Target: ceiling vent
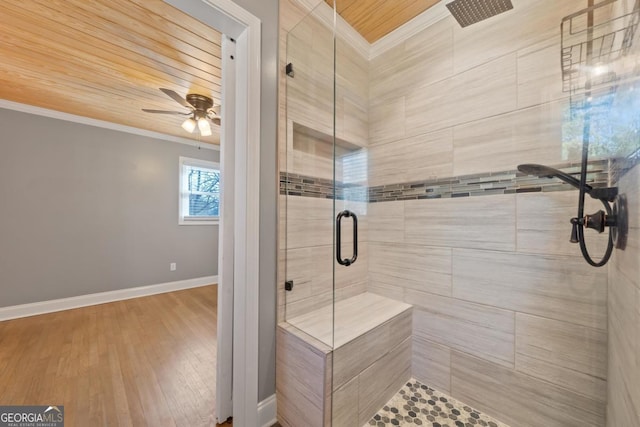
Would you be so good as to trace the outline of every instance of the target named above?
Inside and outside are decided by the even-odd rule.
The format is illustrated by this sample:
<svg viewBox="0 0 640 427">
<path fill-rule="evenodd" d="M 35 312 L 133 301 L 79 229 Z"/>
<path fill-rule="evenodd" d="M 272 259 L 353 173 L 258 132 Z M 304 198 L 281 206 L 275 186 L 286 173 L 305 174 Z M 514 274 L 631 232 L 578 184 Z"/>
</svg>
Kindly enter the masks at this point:
<svg viewBox="0 0 640 427">
<path fill-rule="evenodd" d="M 463 28 L 507 11 L 513 9 L 513 5 L 511 0 L 456 0 L 446 5 L 450 12 Z"/>
</svg>

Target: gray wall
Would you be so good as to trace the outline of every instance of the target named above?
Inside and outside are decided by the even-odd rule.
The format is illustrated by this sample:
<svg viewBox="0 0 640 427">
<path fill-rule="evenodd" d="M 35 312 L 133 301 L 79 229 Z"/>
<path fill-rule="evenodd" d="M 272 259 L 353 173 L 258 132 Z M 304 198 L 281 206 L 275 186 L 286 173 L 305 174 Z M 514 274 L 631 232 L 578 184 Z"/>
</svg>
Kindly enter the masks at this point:
<svg viewBox="0 0 640 427">
<path fill-rule="evenodd" d="M 278 97 L 277 88 L 278 42 L 278 22 L 279 0 L 233 0 L 239 5 L 257 17 L 262 21 L 262 43 L 261 118 L 261 159 L 260 242 L 260 279 L 259 382 L 259 400 L 261 401 L 275 393 L 275 336 L 276 314 L 276 270 L 277 262 L 276 253 L 277 223 L 276 219 L 277 189 L 277 155 L 276 136 Z"/>
<path fill-rule="evenodd" d="M 125 133 L 7 110 L 0 109 L 0 255 L 0 307 L 161 283 L 217 274 L 218 246 L 218 226 L 178 226 L 178 157 L 183 156 L 218 161 L 219 152 Z M 177 262 L 177 271 L 169 272 L 169 262 Z"/>
</svg>

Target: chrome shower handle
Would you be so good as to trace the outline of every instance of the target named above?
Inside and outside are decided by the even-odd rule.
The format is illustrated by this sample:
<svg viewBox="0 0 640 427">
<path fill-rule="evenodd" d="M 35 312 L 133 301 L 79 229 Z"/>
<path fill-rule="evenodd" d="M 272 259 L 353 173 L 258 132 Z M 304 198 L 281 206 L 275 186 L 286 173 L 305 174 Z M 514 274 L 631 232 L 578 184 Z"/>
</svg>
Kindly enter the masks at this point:
<svg viewBox="0 0 640 427">
<path fill-rule="evenodd" d="M 358 223 L 356 214 L 348 210 L 344 210 L 337 215 L 336 220 L 336 258 L 338 263 L 345 266 L 349 266 L 356 262 L 358 254 L 357 233 Z M 341 222 L 343 217 L 349 217 L 353 219 L 353 254 L 351 259 L 343 259 L 341 253 Z"/>
</svg>

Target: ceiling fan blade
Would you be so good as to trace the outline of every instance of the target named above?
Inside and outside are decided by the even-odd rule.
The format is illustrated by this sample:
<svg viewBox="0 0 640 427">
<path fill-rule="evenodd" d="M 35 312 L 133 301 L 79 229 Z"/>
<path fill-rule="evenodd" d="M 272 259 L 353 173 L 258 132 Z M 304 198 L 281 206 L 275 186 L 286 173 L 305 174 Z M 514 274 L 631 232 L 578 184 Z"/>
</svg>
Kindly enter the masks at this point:
<svg viewBox="0 0 640 427">
<path fill-rule="evenodd" d="M 189 115 L 192 113 L 186 112 L 168 111 L 164 110 L 144 109 L 141 110 L 148 113 L 160 114 L 164 114 L 183 115 Z"/>
<path fill-rule="evenodd" d="M 221 118 L 215 111 L 215 106 L 214 108 L 210 108 L 207 112 L 207 118 L 212 121 L 215 125 L 220 126 L 221 122 Z"/>
<path fill-rule="evenodd" d="M 174 91 L 169 89 L 163 88 L 158 88 L 165 94 L 170 97 L 183 106 L 188 108 L 192 110 L 196 109 L 182 97 Z"/>
<path fill-rule="evenodd" d="M 215 115 L 219 116 L 220 114 L 221 109 L 221 105 L 216 105 L 209 109 L 209 111 L 213 111 L 215 114 Z"/>
</svg>

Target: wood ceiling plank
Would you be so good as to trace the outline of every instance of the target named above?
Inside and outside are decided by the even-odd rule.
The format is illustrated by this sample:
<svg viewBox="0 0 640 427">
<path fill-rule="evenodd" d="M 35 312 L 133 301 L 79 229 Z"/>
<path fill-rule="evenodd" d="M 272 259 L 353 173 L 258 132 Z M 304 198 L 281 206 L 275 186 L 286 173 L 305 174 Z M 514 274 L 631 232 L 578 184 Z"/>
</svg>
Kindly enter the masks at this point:
<svg viewBox="0 0 640 427">
<path fill-rule="evenodd" d="M 204 38 L 193 32 L 191 28 L 180 26 L 193 24 L 193 18 L 190 22 L 183 12 L 175 9 L 175 13 L 170 20 L 158 15 L 148 8 L 155 2 L 145 2 L 145 7 L 142 7 L 128 0 L 96 0 L 108 7 L 116 8 L 123 13 L 128 15 L 135 23 L 142 23 L 181 40 L 186 43 L 205 51 L 209 50 L 211 44 L 217 46 L 217 51 L 221 51 L 221 33 L 207 26 Z M 208 52 L 213 54 L 219 58 L 221 57 L 213 52 Z"/>
<path fill-rule="evenodd" d="M 162 0 L 129 0 L 130 2 L 148 10 L 157 15 L 180 26 L 189 30 L 198 36 L 205 39 L 212 37 L 211 32 L 211 28 L 203 23 L 175 8 Z M 217 32 L 213 36 L 212 41 L 221 46 L 221 34 Z"/>
<path fill-rule="evenodd" d="M 368 0 L 371 4 L 369 10 L 357 9 L 353 7 L 346 9 L 343 13 L 349 17 L 346 18 L 359 31 L 365 34 L 367 39 L 371 42 L 377 40 L 426 10 L 435 4 L 439 0 L 405 0 L 397 2 L 390 2 L 383 0 Z"/>
<path fill-rule="evenodd" d="M 70 30 L 81 39 L 89 35 L 111 44 L 124 51 L 128 51 L 139 55 L 154 58 L 158 63 L 168 67 L 187 69 L 194 75 L 203 79 L 207 79 L 209 75 L 221 78 L 221 72 L 219 68 L 190 57 L 186 55 L 180 56 L 179 52 L 143 37 L 132 37 L 128 31 L 122 27 L 111 24 L 97 16 L 92 17 L 75 7 L 69 7 L 66 1 L 63 6 L 56 1 L 31 0 L 27 2 L 20 2 L 16 0 L 2 0 L 9 3 L 15 2 L 21 4 L 23 9 L 40 14 L 44 13 L 60 27 L 65 27 Z"/>
<path fill-rule="evenodd" d="M 347 8 L 351 6 L 355 3 L 357 3 L 362 0 L 336 0 L 336 5 L 338 13 L 340 14 Z M 332 7 L 333 7 L 333 0 L 325 0 L 328 5 Z"/>
<path fill-rule="evenodd" d="M 58 62 L 53 58 L 44 54 L 24 49 L 20 52 L 9 51 L 0 44 L 0 54 L 5 60 L 2 68 L 7 71 L 35 77 L 43 73 L 69 88 L 69 92 L 74 93 L 85 91 L 98 91 L 111 96 L 113 102 L 134 104 L 140 108 L 151 108 L 182 111 L 186 110 L 154 87 L 132 86 L 126 79 L 117 79 L 114 74 L 109 75 L 102 72 L 96 72 L 92 69 L 85 69 L 82 64 L 73 62 L 62 64 Z M 42 67 L 36 70 L 30 67 L 33 59 L 41 61 Z M 42 85 L 36 81 L 36 86 L 31 89 L 37 94 Z"/>
<path fill-rule="evenodd" d="M 113 102 L 121 102 L 136 103 L 142 108 L 173 109 L 180 109 L 179 105 L 162 93 L 154 86 L 133 85 L 124 77 L 119 79 L 114 71 L 103 72 L 102 70 L 88 69 L 83 66 L 81 61 L 73 60 L 62 64 L 54 57 L 27 49 L 17 52 L 0 45 L 0 54 L 5 60 L 2 68 L 16 72 L 38 75 L 45 74 L 50 77 L 54 76 L 62 83 L 67 83 L 69 91 L 92 90 L 100 90 L 105 93 L 111 94 L 114 98 Z M 37 82 L 31 89 L 37 93 L 42 85 Z M 38 69 L 31 66 L 35 59 L 42 64 Z M 211 94 L 216 100 L 220 99 L 218 91 Z M 178 92 L 184 95 L 187 91 L 178 88 Z M 24 83 L 18 80 L 19 85 Z"/>
<path fill-rule="evenodd" d="M 186 43 L 180 37 L 176 37 L 169 28 L 162 30 L 148 24 L 151 20 L 139 21 L 131 17 L 125 12 L 115 8 L 113 4 L 106 5 L 98 0 L 50 0 L 42 3 L 62 13 L 75 12 L 70 17 L 89 23 L 98 29 L 106 31 L 113 36 L 114 40 L 123 39 L 158 52 L 167 52 L 178 60 L 186 54 L 192 57 L 197 61 L 201 61 L 209 65 L 215 65 L 219 67 L 221 54 L 221 46 L 203 39 L 198 39 L 198 44 Z M 197 67 L 197 62 L 193 62 L 192 66 Z M 183 28 L 179 32 L 188 33 Z"/>
<path fill-rule="evenodd" d="M 5 64 L 4 69 L 0 70 L 0 84 L 3 84 L 3 94 L 13 101 L 96 119 L 154 131 L 160 131 L 188 138 L 191 137 L 180 126 L 185 117 L 177 116 L 155 115 L 140 111 L 140 100 L 121 98 L 109 92 L 90 86 L 83 86 L 81 82 L 72 83 L 52 74 L 47 78 L 35 71 L 21 69 L 13 70 Z M 173 100 L 169 100 L 169 109 L 180 110 L 180 108 Z M 30 90 L 34 86 L 38 87 L 38 91 Z M 212 129 L 215 133 L 219 133 L 219 129 Z M 78 112 L 78 106 L 83 108 Z"/>
<path fill-rule="evenodd" d="M 197 78 L 179 69 L 163 68 L 152 59 L 144 56 L 131 54 L 127 57 L 121 56 L 111 50 L 114 46 L 101 40 L 89 37 L 79 40 L 64 30 L 53 31 L 49 29 L 50 22 L 35 15 L 26 15 L 19 11 L 10 10 L 5 8 L 0 15 L 0 22 L 3 27 L 0 38 L 5 43 L 10 30 L 26 42 L 22 45 L 16 45 L 14 49 L 18 50 L 30 46 L 41 46 L 48 51 L 55 52 L 59 57 L 58 61 L 64 63 L 73 58 L 77 58 L 89 64 L 93 64 L 96 69 L 103 68 L 113 73 L 120 73 L 135 85 L 145 85 L 153 87 L 168 87 L 178 91 L 180 86 L 189 90 L 194 86 L 201 88 L 207 88 L 211 91 L 219 92 L 221 80 L 211 77 L 209 81 Z M 40 67 L 38 63 L 34 61 L 33 67 Z M 41 28 L 37 32 L 32 29 Z"/>
<path fill-rule="evenodd" d="M 384 0 L 337 0 L 337 9 L 339 14 L 357 31 L 368 41 L 372 43 L 396 29 L 436 4 L 440 0 L 396 0 L 392 1 Z M 333 0 L 325 0 L 328 5 L 333 6 Z"/>
<path fill-rule="evenodd" d="M 27 2 L 4 0 L 0 5 L 0 98 L 54 110 L 214 144 L 219 144 L 219 126 L 212 126 L 213 136 L 204 138 L 185 132 L 180 126 L 184 116 L 157 115 L 140 112 L 141 107 L 180 111 L 180 105 L 159 91 L 157 87 L 169 87 L 184 96 L 188 93 L 200 93 L 220 100 L 220 60 L 218 55 L 221 37 L 219 33 L 159 0 L 87 0 L 51 1 L 31 0 Z"/>
</svg>

